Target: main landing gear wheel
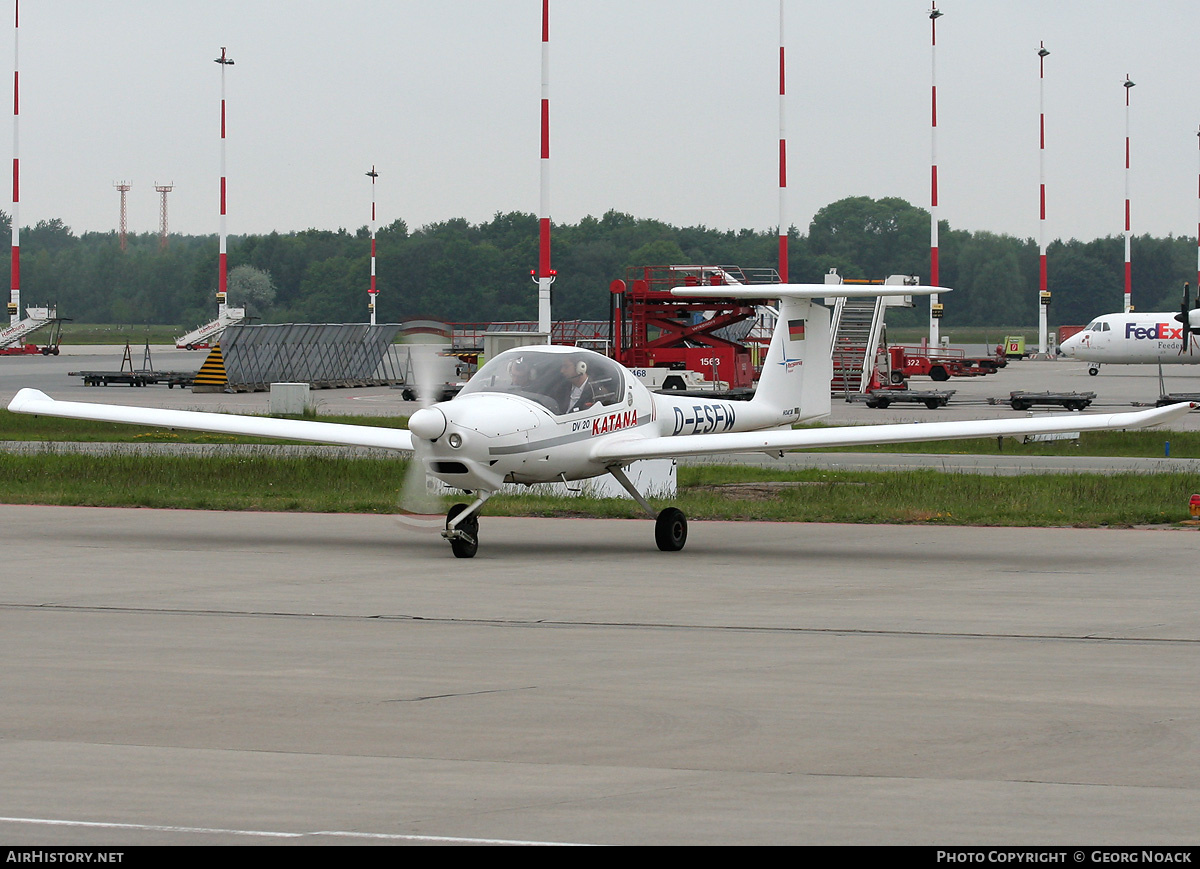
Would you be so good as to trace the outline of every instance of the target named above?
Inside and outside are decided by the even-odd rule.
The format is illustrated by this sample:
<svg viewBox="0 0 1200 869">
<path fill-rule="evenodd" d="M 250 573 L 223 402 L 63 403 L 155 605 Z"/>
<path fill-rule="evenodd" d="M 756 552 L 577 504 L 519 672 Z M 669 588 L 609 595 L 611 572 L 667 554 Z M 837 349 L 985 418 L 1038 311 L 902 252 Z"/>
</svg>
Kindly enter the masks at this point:
<svg viewBox="0 0 1200 869">
<path fill-rule="evenodd" d="M 462 534 L 449 538 L 453 553 L 457 558 L 473 558 L 478 550 L 478 514 L 476 513 L 467 517 L 457 525 L 455 530 Z M 457 503 L 450 508 L 447 514 L 447 529 L 449 524 L 455 517 L 468 508 L 467 504 Z"/>
<path fill-rule="evenodd" d="M 656 520 L 655 537 L 658 548 L 663 551 L 679 551 L 683 549 L 687 538 L 687 522 L 684 513 L 676 508 L 666 508 L 660 512 Z"/>
</svg>

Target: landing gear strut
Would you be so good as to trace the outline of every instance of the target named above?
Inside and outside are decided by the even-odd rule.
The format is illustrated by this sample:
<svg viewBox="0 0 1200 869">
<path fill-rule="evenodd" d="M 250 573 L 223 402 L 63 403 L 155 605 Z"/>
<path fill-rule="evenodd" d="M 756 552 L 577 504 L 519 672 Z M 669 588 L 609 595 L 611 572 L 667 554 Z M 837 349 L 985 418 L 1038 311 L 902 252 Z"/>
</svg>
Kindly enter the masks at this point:
<svg viewBox="0 0 1200 869">
<path fill-rule="evenodd" d="M 655 538 L 658 548 L 662 551 L 681 551 L 687 540 L 687 521 L 684 513 L 675 507 L 668 507 L 656 515 L 652 506 L 633 485 L 621 467 L 615 466 L 608 469 L 611 474 L 650 516 L 656 516 L 655 531 Z"/>
<path fill-rule="evenodd" d="M 452 505 L 446 516 L 446 528 L 441 535 L 450 542 L 453 554 L 458 558 L 473 558 L 478 550 L 478 530 L 479 526 L 478 511 L 490 496 L 491 492 L 480 492 L 476 500 L 470 505 L 459 503 Z"/>
</svg>

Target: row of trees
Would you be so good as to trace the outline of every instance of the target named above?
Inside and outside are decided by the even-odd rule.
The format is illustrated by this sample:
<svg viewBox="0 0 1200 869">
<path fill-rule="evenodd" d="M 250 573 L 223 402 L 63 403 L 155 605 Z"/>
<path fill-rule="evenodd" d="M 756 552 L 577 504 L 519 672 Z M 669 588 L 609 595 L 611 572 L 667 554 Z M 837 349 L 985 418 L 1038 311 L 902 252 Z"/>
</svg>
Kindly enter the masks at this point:
<svg viewBox="0 0 1200 869">
<path fill-rule="evenodd" d="M 81 322 L 192 325 L 212 319 L 216 281 L 217 237 L 172 235 L 165 251 L 153 233 L 130 235 L 122 252 L 115 232 L 75 234 L 57 219 L 22 230 L 22 299 L 27 303 L 57 302 L 61 314 Z M 378 230 L 378 321 L 393 322 L 419 316 L 458 322 L 536 318 L 536 292 L 529 273 L 537 261 L 537 217 L 513 211 L 476 226 L 458 218 L 410 231 L 402 219 Z M 555 317 L 597 319 L 608 317 L 608 285 L 632 266 L 696 263 L 768 268 L 777 265 L 777 236 L 772 232 L 683 227 L 612 211 L 553 228 L 553 263 L 559 274 L 554 290 Z M 247 302 L 265 322 L 360 322 L 366 319 L 366 291 L 369 285 L 369 231 L 365 226 L 355 232 L 314 230 L 231 237 L 229 247 L 231 303 Z M 896 198 L 852 197 L 822 207 L 803 236 L 793 227 L 789 243 L 791 280 L 818 283 L 831 267 L 850 278 L 878 278 L 895 273 L 928 276 L 929 212 Z M 953 229 L 943 222 L 939 233 L 941 282 L 956 291 L 945 298 L 945 326 L 1031 324 L 1037 320 L 1038 248 L 1033 239 Z M 1123 290 L 1123 239 L 1112 236 L 1091 241 L 1055 241 L 1047 251 L 1052 323 L 1080 323 L 1119 307 Z M 1196 239 L 1144 236 L 1133 239 L 1133 297 L 1141 310 L 1175 309 L 1182 282 L 1194 273 Z M 892 318 L 895 325 L 923 323 L 926 313 L 921 308 Z M 9 231 L 9 217 L 0 211 L 0 234 Z"/>
</svg>

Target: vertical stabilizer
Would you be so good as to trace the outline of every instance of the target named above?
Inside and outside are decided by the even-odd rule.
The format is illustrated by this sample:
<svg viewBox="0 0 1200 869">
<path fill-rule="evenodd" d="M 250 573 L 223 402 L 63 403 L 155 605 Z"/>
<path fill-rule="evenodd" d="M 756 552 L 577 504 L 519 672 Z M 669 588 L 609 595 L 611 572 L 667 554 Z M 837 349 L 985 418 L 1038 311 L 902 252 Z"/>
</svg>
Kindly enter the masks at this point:
<svg viewBox="0 0 1200 869">
<path fill-rule="evenodd" d="M 754 403 L 765 408 L 777 409 L 782 421 L 792 422 L 826 416 L 831 412 L 830 382 L 832 377 L 830 313 L 827 308 L 809 299 L 784 298 L 780 300 L 779 316 L 757 388 Z"/>
</svg>

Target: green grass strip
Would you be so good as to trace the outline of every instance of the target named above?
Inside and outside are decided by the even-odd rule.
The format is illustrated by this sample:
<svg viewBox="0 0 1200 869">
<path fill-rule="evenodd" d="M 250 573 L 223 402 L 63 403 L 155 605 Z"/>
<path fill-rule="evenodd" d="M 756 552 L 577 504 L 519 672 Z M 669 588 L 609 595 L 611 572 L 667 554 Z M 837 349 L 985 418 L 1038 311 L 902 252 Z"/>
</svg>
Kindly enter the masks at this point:
<svg viewBox="0 0 1200 869">
<path fill-rule="evenodd" d="M 1034 526 L 1124 526 L 1169 524 L 1188 519 L 1188 497 L 1200 487 L 1190 474 L 1055 474 L 1008 477 L 921 470 L 886 472 L 785 471 L 728 466 L 679 468 L 679 496 L 669 500 L 694 519 Z M 253 455 L 238 457 L 89 456 L 46 452 L 33 455 L 0 454 L 0 503 L 391 514 L 397 511 L 407 461 L 401 460 L 352 459 Z M 488 515 L 642 517 L 631 500 L 499 494 L 486 505 Z"/>
</svg>

